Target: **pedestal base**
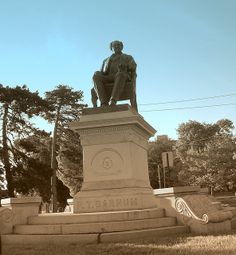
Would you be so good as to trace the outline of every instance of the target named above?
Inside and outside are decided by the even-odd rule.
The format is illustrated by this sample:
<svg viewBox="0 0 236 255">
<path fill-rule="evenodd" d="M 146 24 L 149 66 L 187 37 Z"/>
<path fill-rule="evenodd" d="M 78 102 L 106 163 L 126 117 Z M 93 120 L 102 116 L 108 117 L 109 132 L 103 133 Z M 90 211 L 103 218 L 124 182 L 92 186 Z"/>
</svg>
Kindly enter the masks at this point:
<svg viewBox="0 0 236 255">
<path fill-rule="evenodd" d="M 82 191 L 76 194 L 74 198 L 74 213 L 93 212 L 118 211 L 130 210 L 143 209 L 155 208 L 157 207 L 155 198 L 152 192 L 151 188 L 122 188 L 124 189 L 119 189 L 86 191 Z"/>
</svg>

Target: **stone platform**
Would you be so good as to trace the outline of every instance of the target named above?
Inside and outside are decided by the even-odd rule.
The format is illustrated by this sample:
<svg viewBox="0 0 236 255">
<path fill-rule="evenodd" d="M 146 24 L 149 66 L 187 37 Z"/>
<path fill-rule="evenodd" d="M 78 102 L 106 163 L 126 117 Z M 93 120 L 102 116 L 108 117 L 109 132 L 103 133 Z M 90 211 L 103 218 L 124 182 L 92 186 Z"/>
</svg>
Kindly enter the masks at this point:
<svg viewBox="0 0 236 255">
<path fill-rule="evenodd" d="M 111 213 L 88 213 L 75 215 L 65 214 L 53 214 L 49 215 L 45 214 L 41 216 L 29 218 L 29 224 L 25 225 L 16 225 L 14 228 L 14 234 L 42 234 L 46 235 L 55 234 L 80 234 L 103 233 L 135 230 L 170 226 L 174 226 L 177 220 L 173 217 L 164 217 L 164 209 L 156 209 L 154 210 L 145 210 L 127 211 Z"/>
<path fill-rule="evenodd" d="M 8 246 L 11 247 L 14 245 L 20 246 L 27 245 L 33 245 L 38 246 L 46 244 L 55 245 L 63 244 L 64 245 L 69 244 L 67 245 L 72 245 L 76 243 L 88 244 L 93 243 L 97 244 L 102 243 L 106 243 L 125 242 L 137 239 L 142 239 L 147 238 L 154 237 L 172 236 L 189 232 L 189 228 L 185 226 L 175 226 L 152 228 L 139 230 L 135 230 L 118 232 L 107 233 L 85 234 L 52 234 L 48 235 L 36 234 L 14 234 L 2 235 L 2 245 L 5 250 Z"/>
<path fill-rule="evenodd" d="M 169 234 L 186 233 L 189 227 L 176 225 L 176 217 L 165 217 L 165 209 L 157 208 L 154 209 L 133 210 L 116 212 L 86 213 L 75 214 L 73 213 L 63 213 L 43 214 L 36 216 L 28 217 L 28 224 L 14 225 L 13 234 L 2 235 L 2 240 L 4 245 L 12 244 L 47 243 L 57 243 L 61 241 L 68 243 L 78 242 L 85 243 L 114 242 L 130 239 L 149 237 L 153 235 L 161 236 Z"/>
</svg>

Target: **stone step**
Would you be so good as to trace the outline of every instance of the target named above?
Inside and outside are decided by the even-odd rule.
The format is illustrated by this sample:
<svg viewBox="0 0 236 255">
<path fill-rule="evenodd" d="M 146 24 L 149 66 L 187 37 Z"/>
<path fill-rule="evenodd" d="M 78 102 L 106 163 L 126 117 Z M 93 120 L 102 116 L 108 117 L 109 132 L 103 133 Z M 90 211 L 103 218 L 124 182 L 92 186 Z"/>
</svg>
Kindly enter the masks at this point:
<svg viewBox="0 0 236 255">
<path fill-rule="evenodd" d="M 46 225 L 48 224 L 52 225 L 57 224 L 73 224 L 78 223 L 101 222 L 121 221 L 132 220 L 156 218 L 165 217 L 165 210 L 162 208 L 154 208 L 152 209 L 135 210 L 127 211 L 106 212 L 94 213 L 82 213 L 78 214 L 68 213 L 53 213 L 41 214 L 37 216 L 32 216 L 28 218 L 28 223 L 36 225 L 37 224 L 42 224 Z"/>
<path fill-rule="evenodd" d="M 69 244 L 86 243 L 97 243 L 98 241 L 98 234 L 92 234 L 62 235 L 34 235 L 24 234 L 20 235 L 16 234 L 6 234 L 8 235 L 3 235 L 1 236 L 3 249 L 4 248 L 5 250 L 9 244 L 10 248 L 13 245 L 21 245 L 19 246 L 28 245 L 39 245 L 44 244 L 57 245 L 61 244 L 65 245 Z"/>
<path fill-rule="evenodd" d="M 231 211 L 234 219 L 234 216 L 236 219 L 236 207 L 230 207 L 228 206 L 223 208 L 225 209 L 223 210 L 227 211 Z"/>
<path fill-rule="evenodd" d="M 222 204 L 226 204 L 232 207 L 236 207 L 236 196 L 225 196 L 223 197 L 216 197 L 216 200 L 221 202 Z"/>
<path fill-rule="evenodd" d="M 236 218 L 233 218 L 231 221 L 231 227 L 232 229 L 236 229 Z"/>
<path fill-rule="evenodd" d="M 18 225 L 14 226 L 14 234 L 40 234 L 44 235 L 57 234 L 75 234 L 96 233 L 115 232 L 120 231 L 137 230 L 162 227 L 173 226 L 176 224 L 176 217 L 162 217 L 164 218 L 145 219 L 126 221 L 99 222 L 93 223 L 70 224 L 38 225 Z"/>
<path fill-rule="evenodd" d="M 226 205 L 232 207 L 236 207 L 236 201 L 226 201 L 224 202 L 220 202 L 224 205 Z"/>
<path fill-rule="evenodd" d="M 150 229 L 144 230 L 139 230 L 122 232 L 107 233 L 101 234 L 100 238 L 100 242 L 103 243 L 108 242 L 106 243 L 119 242 L 126 242 L 133 239 L 137 239 L 135 240 L 142 239 L 156 237 L 160 237 L 174 235 L 184 233 L 189 233 L 190 231 L 188 226 L 184 226 L 176 225 L 176 226 L 157 228 Z"/>
<path fill-rule="evenodd" d="M 92 234 L 83 234 L 61 235 L 25 235 L 27 234 L 21 235 L 14 234 L 6 235 L 2 235 L 2 244 L 5 249 L 9 244 L 12 248 L 12 245 L 26 245 L 30 244 L 39 245 L 44 244 L 57 245 L 63 243 L 63 245 L 71 244 L 84 243 L 114 242 L 127 241 L 134 239 L 145 238 L 151 238 L 155 236 L 166 236 L 173 235 L 181 233 L 189 233 L 189 228 L 185 226 L 170 226 L 172 227 L 152 228 L 153 229 L 138 230 L 119 232 L 112 233 Z"/>
</svg>

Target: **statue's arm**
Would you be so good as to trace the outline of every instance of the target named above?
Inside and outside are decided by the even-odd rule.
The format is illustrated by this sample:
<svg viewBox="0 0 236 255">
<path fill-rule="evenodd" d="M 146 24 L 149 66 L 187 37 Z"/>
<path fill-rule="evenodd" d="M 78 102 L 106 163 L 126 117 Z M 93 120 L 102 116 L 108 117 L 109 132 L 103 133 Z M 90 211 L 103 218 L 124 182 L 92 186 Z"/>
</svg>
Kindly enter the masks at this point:
<svg viewBox="0 0 236 255">
<path fill-rule="evenodd" d="M 111 58 L 107 58 L 103 61 L 102 66 L 100 71 L 105 74 L 107 73 L 108 66 L 110 59 Z"/>
<path fill-rule="evenodd" d="M 104 72 L 105 61 L 107 60 L 104 60 L 100 69 L 101 72 Z"/>
<path fill-rule="evenodd" d="M 136 71 L 137 65 L 132 56 L 131 55 L 128 63 L 128 70 L 130 73 L 131 79 L 134 80 L 135 80 L 137 75 L 136 76 Z"/>
</svg>

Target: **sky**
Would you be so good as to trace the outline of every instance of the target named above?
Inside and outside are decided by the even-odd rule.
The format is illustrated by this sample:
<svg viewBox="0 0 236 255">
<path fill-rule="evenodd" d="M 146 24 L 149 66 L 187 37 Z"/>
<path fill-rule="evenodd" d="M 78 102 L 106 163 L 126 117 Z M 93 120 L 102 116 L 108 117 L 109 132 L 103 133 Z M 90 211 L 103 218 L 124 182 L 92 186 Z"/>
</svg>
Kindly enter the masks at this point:
<svg viewBox="0 0 236 255">
<path fill-rule="evenodd" d="M 68 85 L 76 90 L 84 90 L 84 102 L 91 107 L 90 96 L 90 90 L 93 85 L 92 80 L 93 73 L 100 69 L 103 59 L 112 54 L 109 48 L 110 41 L 121 40 L 125 46 L 123 52 L 132 55 L 137 64 L 137 97 L 139 112 L 149 124 L 157 130 L 157 135 L 167 135 L 175 140 L 177 136 L 176 130 L 180 124 L 192 120 L 209 123 L 213 123 L 222 118 L 228 118 L 236 124 L 236 6 L 236 0 L 121 0 L 117 1 L 107 0 L 42 0 L 38 1 L 28 0 L 0 0 L 0 59 L 0 83 L 6 86 L 13 86 L 26 84 L 32 91 L 38 90 L 43 97 L 44 92 L 52 90 L 59 84 Z M 41 120 L 35 123 L 50 132 L 51 127 Z M 185 100 L 202 98 L 201 100 L 185 101 Z"/>
</svg>

